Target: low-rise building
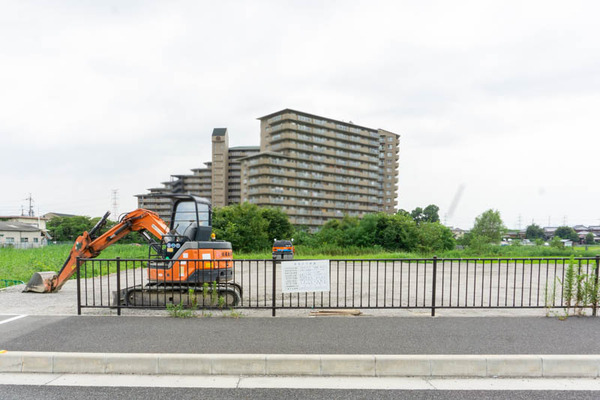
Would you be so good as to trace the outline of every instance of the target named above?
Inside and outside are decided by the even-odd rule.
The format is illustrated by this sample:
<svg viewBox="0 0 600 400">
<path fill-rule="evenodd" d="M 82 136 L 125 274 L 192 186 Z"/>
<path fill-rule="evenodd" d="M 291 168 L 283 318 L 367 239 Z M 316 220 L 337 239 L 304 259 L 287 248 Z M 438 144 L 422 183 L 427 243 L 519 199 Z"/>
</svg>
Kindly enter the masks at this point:
<svg viewBox="0 0 600 400">
<path fill-rule="evenodd" d="M 12 222 L 21 223 L 34 226 L 39 228 L 45 231 L 46 229 L 46 222 L 50 219 L 45 216 L 40 217 L 30 216 L 0 216 L 0 222 Z"/>
<path fill-rule="evenodd" d="M 0 247 L 30 248 L 34 248 L 47 245 L 47 235 L 43 230 L 33 225 L 20 222 L 12 222 L 0 221 Z"/>
</svg>

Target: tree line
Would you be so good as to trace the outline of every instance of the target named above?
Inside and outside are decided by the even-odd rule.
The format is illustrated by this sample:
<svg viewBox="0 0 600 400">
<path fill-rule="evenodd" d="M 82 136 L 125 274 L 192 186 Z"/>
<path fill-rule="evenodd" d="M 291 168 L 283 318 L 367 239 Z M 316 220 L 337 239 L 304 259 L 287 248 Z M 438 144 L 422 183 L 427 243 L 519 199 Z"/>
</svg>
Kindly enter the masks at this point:
<svg viewBox="0 0 600 400">
<path fill-rule="evenodd" d="M 259 206 L 247 202 L 213 209 L 212 227 L 217 239 L 231 242 L 235 251 L 246 253 L 269 251 L 274 239 L 295 239 L 295 245 L 305 246 L 321 249 L 325 252 L 342 254 L 352 248 L 372 248 L 376 251 L 429 252 L 454 249 L 455 243 L 451 230 L 439 223 L 438 206 L 432 205 L 422 208 L 418 207 L 410 212 L 401 209 L 395 214 L 376 213 L 365 215 L 361 218 L 346 216 L 342 219 L 330 220 L 317 231 L 311 232 L 306 226 L 293 226 L 285 213 L 279 209 Z M 47 226 L 54 241 L 73 241 L 82 233 L 89 230 L 98 222 L 99 218 L 77 217 L 56 217 L 49 221 Z M 139 235 L 128 234 L 121 243 L 140 242 Z M 116 223 L 109 221 L 103 232 Z"/>
<path fill-rule="evenodd" d="M 278 209 L 261 207 L 248 203 L 243 203 L 220 208 L 214 210 L 213 229 L 218 238 L 231 242 L 234 249 L 241 252 L 260 252 L 269 249 L 274 239 L 287 239 L 294 238 L 297 245 L 323 249 L 324 252 L 342 252 L 350 248 L 371 248 L 388 251 L 427 252 L 452 249 L 455 245 L 451 230 L 439 223 L 438 207 L 432 204 L 424 209 L 418 208 L 409 213 L 403 210 L 395 214 L 376 213 L 364 215 L 362 218 L 346 216 L 339 220 L 335 219 L 330 220 L 314 233 L 302 226 L 292 226 L 287 215 Z"/>
<path fill-rule="evenodd" d="M 362 218 L 346 216 L 341 219 L 331 219 L 319 229 L 313 232 L 303 226 L 293 226 L 284 212 L 279 209 L 259 206 L 249 203 L 243 203 L 213 209 L 213 231 L 219 240 L 230 241 L 235 250 L 242 253 L 264 252 L 270 249 L 274 239 L 295 239 L 295 244 L 321 250 L 324 254 L 341 255 L 350 253 L 352 249 L 371 249 L 375 251 L 429 253 L 454 249 L 456 244 L 475 249 L 484 250 L 491 245 L 500 243 L 507 231 L 499 211 L 491 209 L 484 212 L 476 218 L 472 230 L 457 240 L 454 239 L 452 231 L 440 223 L 437 205 L 430 205 L 424 208 L 418 207 L 409 212 L 401 209 L 394 214 L 378 213 L 366 214 Z M 83 231 L 88 231 L 98 222 L 99 218 L 80 217 L 55 217 L 46 224 L 54 241 L 74 241 Z M 549 242 L 552 247 L 562 247 L 561 239 L 569 239 L 579 243 L 579 237 L 572 227 L 562 226 L 555 231 L 555 237 Z M 525 237 L 542 245 L 547 238 L 542 228 L 535 224 L 527 226 Z M 141 243 L 141 238 L 134 234 L 128 234 L 121 243 Z M 593 244 L 593 233 L 586 237 L 586 243 Z M 109 221 L 103 231 L 113 226 L 115 222 Z"/>
<path fill-rule="evenodd" d="M 93 218 L 86 216 L 71 216 L 69 217 L 55 217 L 51 219 L 46 223 L 46 227 L 54 242 L 73 242 L 84 232 L 88 232 L 100 221 L 100 217 Z M 142 243 L 143 239 L 136 234 L 130 233 L 120 240 L 120 243 Z M 118 222 L 108 220 L 97 236 L 105 232 Z"/>
</svg>

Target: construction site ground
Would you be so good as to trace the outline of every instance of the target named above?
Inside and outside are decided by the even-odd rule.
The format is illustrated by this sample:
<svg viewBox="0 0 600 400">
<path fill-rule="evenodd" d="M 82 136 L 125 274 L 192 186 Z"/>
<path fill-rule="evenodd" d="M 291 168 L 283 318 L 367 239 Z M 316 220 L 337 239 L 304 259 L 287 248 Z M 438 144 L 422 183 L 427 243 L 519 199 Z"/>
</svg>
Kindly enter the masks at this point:
<svg viewBox="0 0 600 400">
<path fill-rule="evenodd" d="M 68 281 L 59 292 L 47 294 L 31 293 L 21 293 L 26 285 L 17 285 L 0 290 L 0 312 L 7 314 L 23 315 L 77 315 L 77 285 L 75 279 Z M 563 314 L 563 310 L 557 309 L 553 310 L 541 308 L 533 309 L 501 309 L 497 308 L 469 309 L 445 309 L 437 308 L 435 316 L 458 316 L 481 317 L 504 316 L 508 317 L 523 316 L 536 316 L 540 317 L 549 316 L 557 317 Z M 273 315 L 271 309 L 238 308 L 233 314 L 229 309 L 221 310 L 215 309 L 195 311 L 194 316 L 229 317 L 233 315 L 245 317 L 265 317 Z M 405 309 L 381 308 L 379 309 L 361 309 L 361 317 L 376 316 L 420 316 L 427 317 L 431 315 L 431 309 Z M 122 315 L 149 316 L 170 316 L 166 310 L 137 309 L 121 309 Z M 276 309 L 276 315 L 283 317 L 312 317 L 315 309 Z M 83 308 L 82 315 L 117 315 L 117 310 L 108 308 Z"/>
</svg>

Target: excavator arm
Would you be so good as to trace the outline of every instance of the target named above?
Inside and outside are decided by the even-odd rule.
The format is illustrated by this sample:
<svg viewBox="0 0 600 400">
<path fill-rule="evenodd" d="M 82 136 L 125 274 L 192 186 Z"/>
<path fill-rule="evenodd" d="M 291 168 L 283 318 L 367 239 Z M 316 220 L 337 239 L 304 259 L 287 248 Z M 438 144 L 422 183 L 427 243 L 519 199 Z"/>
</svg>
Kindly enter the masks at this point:
<svg viewBox="0 0 600 400">
<path fill-rule="evenodd" d="M 160 240 L 167 234 L 169 229 L 163 220 L 154 212 L 144 209 L 137 209 L 124 216 L 119 223 L 114 226 L 105 233 L 97 237 L 93 236 L 105 223 L 109 214 L 108 211 L 90 232 L 85 232 L 77 238 L 66 261 L 59 272 L 42 272 L 34 273 L 23 292 L 51 293 L 59 291 L 66 282 L 76 271 L 77 258 L 95 258 L 106 248 L 117 242 L 130 232 L 138 231 L 149 241 L 153 240 L 151 235 Z"/>
</svg>

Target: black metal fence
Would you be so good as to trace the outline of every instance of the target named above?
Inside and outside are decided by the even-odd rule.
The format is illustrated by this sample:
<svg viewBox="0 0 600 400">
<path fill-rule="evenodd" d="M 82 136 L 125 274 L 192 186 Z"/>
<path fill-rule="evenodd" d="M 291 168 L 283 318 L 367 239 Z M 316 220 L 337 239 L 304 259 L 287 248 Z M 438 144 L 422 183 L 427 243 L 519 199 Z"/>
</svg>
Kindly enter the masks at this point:
<svg viewBox="0 0 600 400">
<path fill-rule="evenodd" d="M 0 279 L 0 289 L 4 288 L 8 288 L 9 286 L 13 286 L 17 285 L 24 284 L 24 282 L 20 280 L 4 279 Z"/>
<path fill-rule="evenodd" d="M 533 309 L 538 308 L 559 309 L 575 307 L 589 309 L 596 315 L 600 256 L 589 258 L 503 258 L 439 259 L 435 257 L 426 259 L 356 260 L 329 260 L 329 290 L 287 293 L 282 286 L 282 263 L 274 260 L 237 260 L 233 261 L 203 260 L 168 261 L 120 259 L 80 259 L 77 266 L 78 314 L 84 308 L 115 308 L 120 315 L 122 308 L 165 308 L 169 305 L 179 305 L 183 307 L 214 308 L 271 309 L 274 316 L 277 309 L 429 309 L 434 316 L 437 309 Z M 203 273 L 191 278 L 188 272 L 209 263 Z"/>
</svg>

